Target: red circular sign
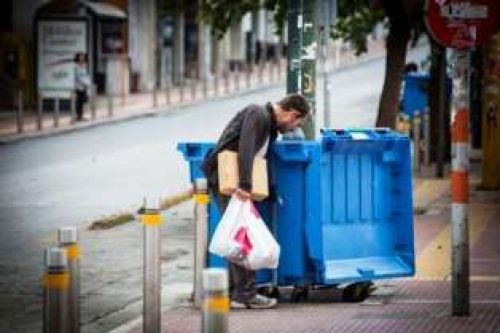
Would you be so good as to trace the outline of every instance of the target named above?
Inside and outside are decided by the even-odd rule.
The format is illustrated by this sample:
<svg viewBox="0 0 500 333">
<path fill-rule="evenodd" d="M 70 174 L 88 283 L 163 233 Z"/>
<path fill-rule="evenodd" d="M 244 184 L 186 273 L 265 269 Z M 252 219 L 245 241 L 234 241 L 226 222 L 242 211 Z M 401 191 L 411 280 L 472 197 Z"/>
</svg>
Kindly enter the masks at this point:
<svg viewBox="0 0 500 333">
<path fill-rule="evenodd" d="M 425 7 L 425 22 L 428 29 L 433 38 L 439 43 L 446 47 L 458 49 L 464 49 L 482 45 L 486 40 L 500 28 L 500 0 L 426 0 Z"/>
</svg>

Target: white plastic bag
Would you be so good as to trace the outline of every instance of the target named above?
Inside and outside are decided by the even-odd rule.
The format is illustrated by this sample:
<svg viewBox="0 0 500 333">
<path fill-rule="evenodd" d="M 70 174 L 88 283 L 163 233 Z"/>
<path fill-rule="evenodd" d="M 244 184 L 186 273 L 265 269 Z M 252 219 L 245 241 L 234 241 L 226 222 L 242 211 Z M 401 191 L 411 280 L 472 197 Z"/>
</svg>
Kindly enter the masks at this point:
<svg viewBox="0 0 500 333">
<path fill-rule="evenodd" d="M 252 270 L 267 268 L 277 268 L 279 259 L 280 251 L 279 245 L 274 238 L 263 221 L 251 200 L 243 201 L 233 195 L 227 208 L 213 235 L 209 248 L 209 252 L 221 256 L 234 263 Z"/>
</svg>

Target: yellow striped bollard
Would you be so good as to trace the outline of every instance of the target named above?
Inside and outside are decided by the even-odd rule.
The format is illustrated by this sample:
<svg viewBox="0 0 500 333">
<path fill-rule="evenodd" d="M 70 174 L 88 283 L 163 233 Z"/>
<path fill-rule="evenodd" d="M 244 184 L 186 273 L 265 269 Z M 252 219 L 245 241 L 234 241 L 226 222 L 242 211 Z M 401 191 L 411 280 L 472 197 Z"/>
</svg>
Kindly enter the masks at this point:
<svg viewBox="0 0 500 333">
<path fill-rule="evenodd" d="M 197 178 L 194 185 L 195 190 L 194 199 L 195 204 L 194 209 L 195 235 L 194 277 L 193 300 L 195 306 L 199 308 L 202 304 L 203 293 L 202 288 L 202 273 L 204 268 L 205 270 L 207 263 L 207 247 L 208 219 L 208 206 L 210 201 L 208 191 L 207 180 L 204 178 Z"/>
<path fill-rule="evenodd" d="M 162 217 L 160 214 L 160 201 L 148 204 L 145 198 L 143 207 L 139 210 L 140 220 L 144 227 L 144 241 L 143 250 L 144 264 L 143 287 L 143 332 L 152 333 L 159 333 L 161 329 L 161 276 L 160 257 L 161 247 L 160 226 L 162 222 Z"/>
<path fill-rule="evenodd" d="M 42 281 L 44 291 L 43 314 L 43 333 L 64 333 L 68 332 L 67 320 L 68 314 L 67 302 L 69 287 L 69 275 L 67 267 L 67 258 L 65 249 L 57 248 L 48 248 L 45 253 L 45 272 L 43 276 Z"/>
<path fill-rule="evenodd" d="M 204 270 L 203 275 L 204 300 L 203 304 L 202 333 L 228 333 L 228 320 L 227 316 L 229 312 L 230 302 L 228 295 L 228 276 L 226 268 L 209 268 Z"/>
<path fill-rule="evenodd" d="M 68 265 L 69 280 L 68 299 L 68 332 L 75 333 L 80 333 L 80 309 L 79 305 L 80 289 L 80 255 L 81 251 L 78 242 L 78 236 L 76 227 L 66 227 L 58 229 L 58 246 L 66 250 Z"/>
</svg>

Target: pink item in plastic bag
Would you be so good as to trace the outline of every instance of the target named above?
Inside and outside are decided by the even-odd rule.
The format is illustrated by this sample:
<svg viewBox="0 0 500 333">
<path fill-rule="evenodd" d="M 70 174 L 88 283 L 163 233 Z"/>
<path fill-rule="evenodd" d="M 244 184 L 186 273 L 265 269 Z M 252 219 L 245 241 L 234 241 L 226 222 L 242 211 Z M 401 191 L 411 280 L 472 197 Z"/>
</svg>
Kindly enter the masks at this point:
<svg viewBox="0 0 500 333">
<path fill-rule="evenodd" d="M 253 247 L 253 246 L 248 236 L 248 228 L 246 227 L 240 227 L 236 232 L 234 238 L 234 239 L 240 246 L 240 250 L 242 255 L 247 256 L 251 251 Z"/>
</svg>

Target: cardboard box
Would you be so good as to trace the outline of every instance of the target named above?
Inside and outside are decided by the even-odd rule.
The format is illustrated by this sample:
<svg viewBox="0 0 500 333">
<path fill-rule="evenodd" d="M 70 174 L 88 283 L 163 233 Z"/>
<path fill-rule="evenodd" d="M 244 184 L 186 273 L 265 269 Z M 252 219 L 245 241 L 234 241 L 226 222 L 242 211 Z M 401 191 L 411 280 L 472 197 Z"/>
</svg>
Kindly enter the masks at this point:
<svg viewBox="0 0 500 333">
<path fill-rule="evenodd" d="M 218 154 L 218 163 L 219 189 L 220 193 L 230 196 L 235 191 L 239 184 L 239 178 L 238 155 L 236 152 L 225 150 Z M 252 199 L 254 200 L 261 201 L 269 196 L 268 186 L 267 163 L 265 159 L 256 156 L 254 160 L 252 175 Z"/>
</svg>

